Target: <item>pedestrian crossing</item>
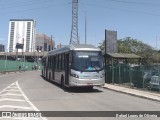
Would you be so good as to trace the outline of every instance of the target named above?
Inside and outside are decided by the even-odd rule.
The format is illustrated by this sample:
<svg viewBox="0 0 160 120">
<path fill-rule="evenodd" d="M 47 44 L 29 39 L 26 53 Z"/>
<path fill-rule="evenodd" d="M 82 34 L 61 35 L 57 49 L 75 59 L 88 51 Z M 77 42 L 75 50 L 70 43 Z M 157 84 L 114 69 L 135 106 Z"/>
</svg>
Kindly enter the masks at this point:
<svg viewBox="0 0 160 120">
<path fill-rule="evenodd" d="M 24 113 L 26 111 L 39 111 L 28 98 L 24 93 L 20 87 L 18 83 L 18 81 L 17 81 L 13 83 L 4 89 L 0 92 L 0 111 L 5 111 L 7 114 L 11 112 L 16 111 L 14 112 L 19 111 L 17 112 L 22 111 Z M 29 117 L 20 117 L 22 118 L 16 117 L 12 117 L 12 115 L 8 114 L 10 115 L 4 116 L 4 114 L 2 115 L 0 115 L 1 116 L 0 119 L 9 120 L 13 119 L 20 120 L 48 120 L 44 117 L 38 117 L 40 118 L 32 117 L 33 118 Z"/>
</svg>

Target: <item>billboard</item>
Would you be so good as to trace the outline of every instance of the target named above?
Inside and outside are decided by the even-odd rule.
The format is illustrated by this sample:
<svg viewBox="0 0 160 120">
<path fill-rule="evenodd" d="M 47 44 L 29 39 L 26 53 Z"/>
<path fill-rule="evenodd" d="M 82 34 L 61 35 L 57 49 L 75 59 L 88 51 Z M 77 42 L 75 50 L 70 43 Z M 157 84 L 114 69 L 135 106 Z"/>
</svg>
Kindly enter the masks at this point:
<svg viewBox="0 0 160 120">
<path fill-rule="evenodd" d="M 107 30 L 105 30 L 105 47 L 106 53 L 117 53 L 118 52 L 117 47 L 117 31 Z"/>
</svg>

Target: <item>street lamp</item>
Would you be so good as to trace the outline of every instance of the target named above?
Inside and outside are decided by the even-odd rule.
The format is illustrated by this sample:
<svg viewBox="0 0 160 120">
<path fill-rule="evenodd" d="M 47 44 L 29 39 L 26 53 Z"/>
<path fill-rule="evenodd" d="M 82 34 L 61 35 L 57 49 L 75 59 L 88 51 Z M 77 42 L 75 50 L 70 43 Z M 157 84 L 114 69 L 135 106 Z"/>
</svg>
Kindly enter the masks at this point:
<svg viewBox="0 0 160 120">
<path fill-rule="evenodd" d="M 87 12 L 85 10 L 85 44 L 87 44 Z"/>
</svg>

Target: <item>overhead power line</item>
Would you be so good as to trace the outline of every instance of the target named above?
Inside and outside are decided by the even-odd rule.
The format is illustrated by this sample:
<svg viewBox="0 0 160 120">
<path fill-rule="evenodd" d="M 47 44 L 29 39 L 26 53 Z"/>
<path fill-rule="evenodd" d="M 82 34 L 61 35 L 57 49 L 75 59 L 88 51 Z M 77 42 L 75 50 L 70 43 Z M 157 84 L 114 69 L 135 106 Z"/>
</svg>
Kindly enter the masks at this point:
<svg viewBox="0 0 160 120">
<path fill-rule="evenodd" d="M 17 8 L 22 7 L 31 6 L 42 5 L 40 4 L 44 5 L 44 4 L 48 3 L 52 4 L 50 3 L 56 0 L 44 0 L 46 1 L 42 0 L 44 1 L 40 1 L 36 2 L 38 1 L 33 1 L 21 2 L 17 3 L 17 2 L 9 4 L 3 5 L 0 7 L 0 9 L 4 9 L 13 8 Z"/>
<path fill-rule="evenodd" d="M 0 14 L 8 14 L 13 13 L 17 12 L 15 13 L 26 12 L 36 10 L 49 8 L 51 7 L 55 7 L 67 5 L 71 4 L 69 3 L 63 3 L 61 4 L 52 4 L 38 7 L 31 8 L 27 9 L 25 9 L 21 10 L 23 9 L 19 10 L 9 11 L 5 12 L 4 10 L 4 12 L 0 12 Z M 33 6 L 32 5 L 32 7 L 33 7 Z"/>
<path fill-rule="evenodd" d="M 132 13 L 140 14 L 149 15 L 156 16 L 160 17 L 160 14 L 151 13 L 147 12 L 138 11 L 126 9 L 118 8 L 111 7 L 94 4 L 88 3 L 84 5 L 95 7 L 109 9 L 119 11 L 127 12 Z M 83 2 L 83 4 L 84 4 L 84 3 Z"/>
<path fill-rule="evenodd" d="M 117 0 L 104 0 L 107 1 L 116 2 L 121 3 L 132 4 L 133 6 L 133 4 L 146 6 L 155 7 L 159 7 L 160 5 L 160 4 L 153 3 L 145 2 L 136 2 L 134 1 L 135 2 L 131 1 Z"/>
</svg>

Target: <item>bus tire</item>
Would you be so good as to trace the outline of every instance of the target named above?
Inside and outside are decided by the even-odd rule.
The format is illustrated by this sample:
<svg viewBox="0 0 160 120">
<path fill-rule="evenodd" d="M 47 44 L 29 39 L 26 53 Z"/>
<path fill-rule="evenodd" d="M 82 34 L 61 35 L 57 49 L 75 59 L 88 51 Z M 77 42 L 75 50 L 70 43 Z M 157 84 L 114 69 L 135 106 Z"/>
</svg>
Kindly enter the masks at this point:
<svg viewBox="0 0 160 120">
<path fill-rule="evenodd" d="M 62 74 L 61 79 L 61 85 L 64 89 L 64 76 Z"/>
</svg>

